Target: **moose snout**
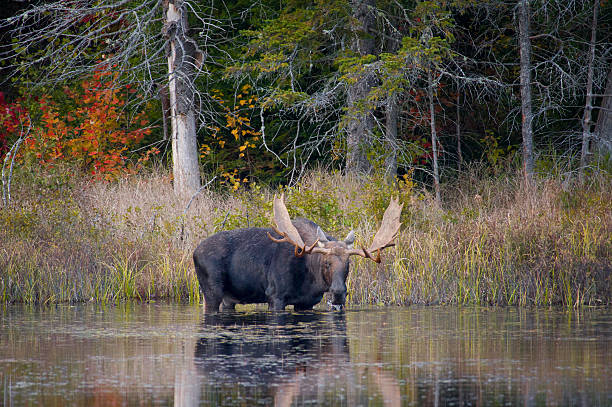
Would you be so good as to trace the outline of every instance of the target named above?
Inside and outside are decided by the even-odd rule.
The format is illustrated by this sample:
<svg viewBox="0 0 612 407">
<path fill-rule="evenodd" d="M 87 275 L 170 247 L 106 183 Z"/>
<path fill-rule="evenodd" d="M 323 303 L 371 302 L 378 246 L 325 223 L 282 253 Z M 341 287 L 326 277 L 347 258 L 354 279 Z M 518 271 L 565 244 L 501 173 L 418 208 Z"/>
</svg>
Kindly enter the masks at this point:
<svg viewBox="0 0 612 407">
<path fill-rule="evenodd" d="M 329 291 L 331 291 L 332 297 L 332 301 L 331 301 L 333 305 L 338 305 L 342 306 L 345 304 L 347 291 L 345 286 L 344 290 L 343 288 L 335 289 L 333 288 Z"/>
<path fill-rule="evenodd" d="M 341 311 L 343 310 L 346 299 L 346 290 L 330 290 L 331 294 L 331 298 L 328 304 L 331 310 L 337 311 Z"/>
</svg>

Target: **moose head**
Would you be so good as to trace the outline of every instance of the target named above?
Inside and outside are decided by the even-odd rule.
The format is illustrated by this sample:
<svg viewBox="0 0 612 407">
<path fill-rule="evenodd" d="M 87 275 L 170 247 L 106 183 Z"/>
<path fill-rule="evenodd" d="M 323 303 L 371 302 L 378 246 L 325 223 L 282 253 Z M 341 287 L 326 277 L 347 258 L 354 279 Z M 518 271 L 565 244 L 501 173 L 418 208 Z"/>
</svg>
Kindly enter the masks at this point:
<svg viewBox="0 0 612 407">
<path fill-rule="evenodd" d="M 331 305 L 335 308 L 340 308 L 344 306 L 347 292 L 346 281 L 349 271 L 349 257 L 355 255 L 370 259 L 377 263 L 381 262 L 381 251 L 388 247 L 394 246 L 394 241 L 400 229 L 400 217 L 402 208 L 397 199 L 391 199 L 390 203 L 383 216 L 382 222 L 369 247 L 354 248 L 355 234 L 352 230 L 342 242 L 327 236 L 320 227 L 316 225 L 316 240 L 310 244 L 306 244 L 296 225 L 291 220 L 281 194 L 281 198 L 275 197 L 273 204 L 274 221 L 275 225 L 274 230 L 281 238 L 275 238 L 268 232 L 268 238 L 277 243 L 285 242 L 294 246 L 294 255 L 298 257 L 311 256 L 306 260 L 309 264 L 308 268 L 315 276 L 319 276 L 324 283 L 326 290 L 331 293 Z"/>
</svg>

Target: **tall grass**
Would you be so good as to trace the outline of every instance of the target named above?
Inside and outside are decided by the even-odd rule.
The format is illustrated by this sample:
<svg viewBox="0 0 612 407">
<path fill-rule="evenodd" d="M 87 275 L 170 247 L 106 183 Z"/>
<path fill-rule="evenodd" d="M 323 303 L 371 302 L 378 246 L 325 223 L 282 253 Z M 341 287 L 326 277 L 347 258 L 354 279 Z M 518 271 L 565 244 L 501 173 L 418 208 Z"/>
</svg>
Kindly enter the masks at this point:
<svg viewBox="0 0 612 407">
<path fill-rule="evenodd" d="M 385 250 L 381 264 L 354 257 L 348 281 L 350 304 L 437 304 L 557 305 L 570 306 L 612 304 L 612 183 L 609 173 L 595 174 L 585 186 L 554 177 L 539 180 L 535 186 L 525 189 L 517 175 L 491 176 L 474 167 L 453 183 L 444 186 L 443 207 L 435 206 L 430 195 L 408 181 L 392 187 L 377 178 L 366 180 L 313 170 L 295 187 L 283 189 L 291 216 L 307 216 L 341 239 L 354 228 L 359 244 L 369 244 L 391 195 L 399 195 L 405 205 L 402 217 L 403 226 L 395 248 Z M 126 178 L 114 183 L 84 182 L 59 169 L 55 174 L 20 173 L 13 184 L 19 186 L 12 206 L 0 210 L 0 302 L 46 303 L 91 301 L 104 302 L 165 299 L 196 303 L 202 300 L 190 257 L 198 242 L 217 231 L 239 227 L 270 225 L 272 190 L 258 186 L 234 193 L 212 190 L 201 193 L 186 212 L 188 198 L 174 195 L 169 176 L 163 171 Z"/>
</svg>

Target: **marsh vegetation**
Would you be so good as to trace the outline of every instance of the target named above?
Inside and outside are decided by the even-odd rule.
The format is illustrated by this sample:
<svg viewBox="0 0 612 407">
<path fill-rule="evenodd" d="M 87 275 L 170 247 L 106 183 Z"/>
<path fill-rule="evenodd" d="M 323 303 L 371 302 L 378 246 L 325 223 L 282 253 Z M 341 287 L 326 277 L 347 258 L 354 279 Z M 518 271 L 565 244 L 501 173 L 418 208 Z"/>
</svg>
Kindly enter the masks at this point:
<svg viewBox="0 0 612 407">
<path fill-rule="evenodd" d="M 0 300 L 4 303 L 22 302 L 36 304 L 92 301 L 110 303 L 134 299 L 144 301 L 167 299 L 193 303 L 201 301 L 191 256 L 198 242 L 217 231 L 252 226 L 271 226 L 273 194 L 283 191 L 291 216 L 306 216 L 321 225 L 325 231 L 342 237 L 354 228 L 358 246 L 368 244 L 392 195 L 403 201 L 402 228 L 395 247 L 387 250 L 380 265 L 355 257 L 348 280 L 348 304 L 404 304 L 559 305 L 570 307 L 585 305 L 609 305 L 612 300 L 612 184 L 609 173 L 601 172 L 584 185 L 559 177 L 542 178 L 531 188 L 525 188 L 518 174 L 489 175 L 485 168 L 472 167 L 456 181 L 444 186 L 443 207 L 437 206 L 431 193 L 407 180 L 392 185 L 373 177 L 366 181 L 323 171 L 312 171 L 293 187 L 275 189 L 255 184 L 250 188 L 230 192 L 213 188 L 202 191 L 186 211 L 188 199 L 174 195 L 169 175 L 163 170 L 127 177 L 112 183 L 89 181 L 74 177 L 70 169 L 51 173 L 17 172 L 14 181 L 14 203 L 0 211 Z"/>
</svg>

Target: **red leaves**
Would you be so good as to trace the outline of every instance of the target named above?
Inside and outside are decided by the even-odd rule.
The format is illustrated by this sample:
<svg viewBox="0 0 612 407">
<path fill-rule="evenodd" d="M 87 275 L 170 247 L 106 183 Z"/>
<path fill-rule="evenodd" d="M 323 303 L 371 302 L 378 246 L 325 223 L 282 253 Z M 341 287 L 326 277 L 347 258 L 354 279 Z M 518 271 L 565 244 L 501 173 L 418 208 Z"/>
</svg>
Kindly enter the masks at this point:
<svg viewBox="0 0 612 407">
<path fill-rule="evenodd" d="M 135 115 L 130 125 L 126 125 L 126 110 L 124 97 L 126 88 L 121 89 L 113 83 L 116 75 L 108 71 L 98 71 L 89 79 L 85 80 L 74 90 L 67 89 L 63 92 L 71 106 L 77 106 L 67 114 L 61 114 L 60 104 L 45 94 L 37 104 L 40 120 L 24 143 L 24 155 L 30 154 L 42 164 L 50 166 L 59 161 L 74 164 L 100 178 L 112 179 L 135 170 L 129 165 L 126 155 L 127 151 L 141 142 L 143 138 L 151 132 L 143 112 Z M 6 148 L 6 135 L 19 131 L 20 122 L 17 116 L 21 108 L 18 104 L 8 105 L 2 101 L 4 96 L 0 94 L 0 156 Z"/>
<path fill-rule="evenodd" d="M 27 127 L 27 119 L 25 114 L 26 112 L 19 102 L 11 103 L 6 103 L 5 97 L 3 92 L 0 92 L 0 159 L 3 159 L 9 148 L 8 145 L 8 140 L 10 136 L 13 136 L 21 132 L 23 126 Z"/>
</svg>

